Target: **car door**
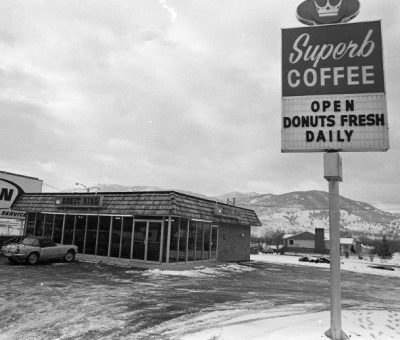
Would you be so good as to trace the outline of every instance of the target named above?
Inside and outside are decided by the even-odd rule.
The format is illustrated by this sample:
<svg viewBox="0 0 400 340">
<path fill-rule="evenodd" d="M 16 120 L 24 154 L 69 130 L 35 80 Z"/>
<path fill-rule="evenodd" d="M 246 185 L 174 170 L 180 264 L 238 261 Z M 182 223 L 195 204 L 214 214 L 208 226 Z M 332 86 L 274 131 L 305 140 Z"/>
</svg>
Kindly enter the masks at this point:
<svg viewBox="0 0 400 340">
<path fill-rule="evenodd" d="M 57 244 L 53 241 L 50 239 L 43 239 L 41 240 L 40 241 L 41 253 L 40 258 L 41 256 L 41 260 L 48 260 L 57 258 L 61 257 L 57 253 Z"/>
</svg>

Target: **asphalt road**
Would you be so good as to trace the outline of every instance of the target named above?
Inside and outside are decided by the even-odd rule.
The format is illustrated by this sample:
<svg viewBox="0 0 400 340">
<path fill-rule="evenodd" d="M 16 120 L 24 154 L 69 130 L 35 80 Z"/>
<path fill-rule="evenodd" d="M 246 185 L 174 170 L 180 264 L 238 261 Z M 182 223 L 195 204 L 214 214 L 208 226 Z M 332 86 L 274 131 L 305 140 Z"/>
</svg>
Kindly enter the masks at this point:
<svg viewBox="0 0 400 340">
<path fill-rule="evenodd" d="M 329 266 L 325 269 L 309 267 L 250 262 L 239 265 L 221 265 L 216 268 L 187 272 L 183 275 L 165 275 L 156 270 L 152 271 L 76 261 L 72 263 L 55 262 L 33 266 L 9 264 L 5 257 L 0 257 L 0 334 L 6 339 L 88 339 L 145 338 L 162 339 L 167 337 L 157 333 L 157 326 L 164 322 L 188 314 L 206 310 L 213 311 L 242 308 L 264 310 L 286 305 L 303 304 L 306 311 L 329 310 Z M 342 300 L 344 309 L 369 309 L 398 310 L 400 306 L 400 279 L 347 272 L 342 273 Z"/>
</svg>

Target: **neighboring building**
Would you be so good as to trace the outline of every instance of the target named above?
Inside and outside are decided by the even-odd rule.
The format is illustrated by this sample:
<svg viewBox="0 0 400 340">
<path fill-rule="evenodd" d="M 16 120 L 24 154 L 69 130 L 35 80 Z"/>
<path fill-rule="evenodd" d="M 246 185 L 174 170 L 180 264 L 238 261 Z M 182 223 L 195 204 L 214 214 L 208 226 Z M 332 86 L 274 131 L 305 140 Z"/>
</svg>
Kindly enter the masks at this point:
<svg viewBox="0 0 400 340">
<path fill-rule="evenodd" d="M 365 245 L 360 242 L 356 242 L 355 249 L 356 253 L 361 256 L 369 256 L 369 255 L 374 253 L 375 252 L 375 248 L 376 247 L 372 246 Z"/>
<path fill-rule="evenodd" d="M 350 254 L 352 251 L 356 252 L 355 247 L 355 242 L 353 238 L 340 238 L 340 251 L 342 254 L 346 254 L 346 253 Z M 330 242 L 329 238 L 327 239 L 325 239 L 325 249 L 329 250 L 330 248 Z"/>
<path fill-rule="evenodd" d="M 315 248 L 315 234 L 314 234 L 310 232 L 305 232 L 295 235 L 290 235 L 284 236 L 284 241 L 285 251 L 304 252 L 309 252 L 314 250 Z"/>
<path fill-rule="evenodd" d="M 295 235 L 288 235 L 284 236 L 284 241 L 285 251 L 294 252 L 303 252 L 324 253 L 328 253 L 330 248 L 329 237 L 325 239 L 325 233 L 323 228 L 316 228 L 314 233 L 309 232 L 305 232 Z M 352 246 L 354 247 L 354 242 L 353 238 L 340 238 L 340 249 L 342 254 L 350 253 Z"/>
<path fill-rule="evenodd" d="M 56 242 L 64 244 L 73 243 L 77 245 L 81 254 L 88 256 L 105 257 L 112 260 L 154 264 L 189 263 L 195 261 L 246 261 L 250 259 L 250 226 L 262 226 L 254 211 L 172 191 L 160 191 L 158 192 L 130 192 L 86 194 L 76 193 L 67 194 L 51 193 L 25 194 L 13 205 L 13 209 L 26 213 L 25 234 L 50 237 Z"/>
<path fill-rule="evenodd" d="M 13 211 L 10 206 L 25 192 L 42 192 L 42 181 L 37 178 L 17 174 L 4 171 L 0 171 L 0 236 L 17 236 L 22 235 L 23 229 L 23 222 L 25 218 L 25 212 Z"/>
</svg>

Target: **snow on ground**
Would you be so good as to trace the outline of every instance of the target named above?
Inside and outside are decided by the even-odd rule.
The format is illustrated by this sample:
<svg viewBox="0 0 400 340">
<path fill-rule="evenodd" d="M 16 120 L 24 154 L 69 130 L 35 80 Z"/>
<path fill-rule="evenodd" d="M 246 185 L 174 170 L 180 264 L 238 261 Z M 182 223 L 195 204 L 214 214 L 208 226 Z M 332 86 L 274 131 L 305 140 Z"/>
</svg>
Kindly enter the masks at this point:
<svg viewBox="0 0 400 340">
<path fill-rule="evenodd" d="M 324 334 L 330 327 L 330 311 L 310 313 L 304 313 L 305 305 L 293 305 L 266 311 L 250 312 L 246 310 L 241 310 L 203 314 L 187 320 L 175 319 L 168 324 L 170 331 L 165 333 L 169 339 L 196 340 L 240 340 L 244 339 L 261 340 L 288 340 L 292 339 L 301 340 L 314 340 L 329 339 Z M 350 311 L 344 310 L 342 314 L 342 329 L 350 339 L 371 340 L 400 339 L 400 312 L 375 310 L 361 311 Z M 193 333 L 193 329 L 198 330 Z"/>
<path fill-rule="evenodd" d="M 14 340 L 27 339 L 127 339 L 240 340 L 244 339 L 283 340 L 328 340 L 324 334 L 330 326 L 330 315 L 325 298 L 312 298 L 319 292 L 312 289 L 306 292 L 296 280 L 305 280 L 308 274 L 310 287 L 327 289 L 326 283 L 320 284 L 321 279 L 327 280 L 325 273 L 319 269 L 313 270 L 308 267 L 317 267 L 329 270 L 329 264 L 298 262 L 299 256 L 268 254 L 251 255 L 252 263 L 238 264 L 218 264 L 212 267 L 197 267 L 191 270 L 146 270 L 80 262 L 69 264 L 59 263 L 37 266 L 12 266 L 4 263 L 0 268 L 0 339 Z M 357 297 L 362 301 L 355 305 L 348 302 L 349 309 L 342 310 L 342 328 L 351 340 L 400 339 L 400 308 L 397 297 L 400 267 L 400 257 L 398 253 L 391 261 L 382 261 L 376 257 L 373 261 L 341 258 L 343 270 L 386 276 L 387 286 L 379 286 L 378 293 L 369 291 L 385 280 L 375 276 L 361 276 L 366 282 L 359 286 L 351 285 L 352 289 L 368 290 Z M 374 269 L 368 266 L 381 264 L 394 266 L 394 271 Z M 349 280 L 353 280 L 358 275 L 350 275 Z M 369 286 L 369 280 L 375 284 Z M 293 278 L 292 273 L 299 275 Z"/>
<path fill-rule="evenodd" d="M 230 264 L 228 265 L 221 265 L 214 267 L 208 267 L 202 266 L 189 270 L 166 270 L 154 269 L 148 270 L 142 274 L 145 276 L 172 276 L 195 277 L 199 278 L 202 277 L 210 277 L 225 276 L 229 275 L 233 273 L 238 273 L 252 271 L 256 269 L 249 267 L 237 264 Z"/>
<path fill-rule="evenodd" d="M 330 328 L 330 311 L 316 311 L 324 308 L 316 304 L 299 304 L 266 310 L 252 310 L 238 305 L 236 309 L 212 311 L 205 311 L 192 315 L 183 316 L 164 323 L 159 326 L 159 332 L 169 339 L 198 340 L 240 340 L 245 339 L 280 340 L 284 339 L 309 340 L 329 339 L 324 333 Z M 350 339 L 371 340 L 381 339 L 379 340 L 400 339 L 400 308 L 396 306 L 388 306 L 388 310 L 342 310 L 342 329 Z M 373 262 L 352 257 L 348 259 L 344 258 L 340 261 L 342 269 L 361 273 L 388 276 L 400 277 L 400 254 L 396 254 L 391 260 L 374 259 Z M 299 256 L 268 254 L 251 255 L 251 261 L 256 261 L 286 265 L 293 265 L 319 267 L 328 269 L 330 265 L 304 262 L 298 262 Z M 182 273 L 168 271 L 163 275 L 180 275 L 185 276 L 208 275 L 208 271 L 203 269 L 198 269 Z M 376 269 L 368 267 L 372 265 L 390 265 L 395 267 L 395 271 Z M 210 269 L 215 276 L 221 269 Z M 154 270 L 152 274 L 160 274 Z"/>
<path fill-rule="evenodd" d="M 391 260 L 382 260 L 376 257 L 372 263 L 369 258 L 360 260 L 356 257 L 350 256 L 349 258 L 341 257 L 341 270 L 351 271 L 360 273 L 396 277 L 400 277 L 400 254 L 396 252 Z M 263 254 L 259 254 L 257 255 L 251 255 L 251 260 L 255 261 L 279 264 L 288 265 L 295 265 L 316 267 L 329 269 L 329 264 L 321 263 L 300 262 L 299 259 L 302 255 L 294 256 L 296 255 Z M 381 266 L 379 265 L 391 266 L 395 269 L 394 271 L 374 268 L 370 266 Z M 315 257 L 315 254 L 313 255 L 308 254 L 308 257 Z"/>
</svg>

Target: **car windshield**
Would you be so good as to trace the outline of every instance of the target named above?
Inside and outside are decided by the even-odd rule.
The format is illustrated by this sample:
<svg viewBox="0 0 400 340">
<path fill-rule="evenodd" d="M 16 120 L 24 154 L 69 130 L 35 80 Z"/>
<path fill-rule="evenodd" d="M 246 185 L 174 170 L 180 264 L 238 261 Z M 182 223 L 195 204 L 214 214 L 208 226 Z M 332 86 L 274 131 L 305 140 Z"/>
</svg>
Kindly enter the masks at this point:
<svg viewBox="0 0 400 340">
<path fill-rule="evenodd" d="M 21 242 L 21 244 L 28 245 L 38 245 L 38 242 L 36 238 L 26 237 L 28 238 L 24 238 Z"/>
</svg>

